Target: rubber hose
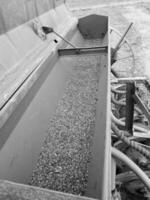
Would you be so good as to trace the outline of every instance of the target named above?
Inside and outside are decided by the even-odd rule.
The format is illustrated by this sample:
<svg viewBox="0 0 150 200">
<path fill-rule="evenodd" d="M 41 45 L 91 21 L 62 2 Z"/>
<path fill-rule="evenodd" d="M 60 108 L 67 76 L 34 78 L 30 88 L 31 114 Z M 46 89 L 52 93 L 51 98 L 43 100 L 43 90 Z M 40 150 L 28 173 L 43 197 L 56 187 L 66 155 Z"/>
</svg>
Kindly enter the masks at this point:
<svg viewBox="0 0 150 200">
<path fill-rule="evenodd" d="M 111 99 L 112 103 L 117 104 L 115 105 L 126 106 L 126 103 L 121 101 L 116 100 L 114 96 L 112 95 L 111 94 Z M 137 113 L 141 115 L 142 113 L 143 112 L 139 109 L 141 108 L 137 108 L 135 105 L 134 109 Z"/>
<path fill-rule="evenodd" d="M 150 191 L 150 180 L 146 174 L 130 159 L 124 154 L 120 151 L 113 147 L 111 149 L 111 153 L 114 158 L 117 159 L 118 159 L 125 163 L 139 178 L 143 183 L 148 190 Z"/>
<path fill-rule="evenodd" d="M 113 122 L 118 125 L 122 127 L 123 128 L 125 128 L 125 123 L 115 117 L 113 113 L 111 111 L 111 118 L 112 122 Z M 147 131 L 147 130 L 141 127 L 134 125 L 133 126 L 134 130 L 146 133 Z"/>
<path fill-rule="evenodd" d="M 113 131 L 118 137 L 118 138 L 128 145 L 129 146 L 130 146 L 139 152 L 143 155 L 148 159 L 150 160 L 150 151 L 149 151 L 143 147 L 139 145 L 139 144 L 134 141 L 132 141 L 125 136 L 127 133 L 126 131 L 122 131 L 118 129 L 116 125 L 113 123 L 112 122 L 111 127 Z"/>
<path fill-rule="evenodd" d="M 111 69 L 111 73 L 117 78 L 121 77 L 120 76 L 118 72 L 112 68 Z"/>
<path fill-rule="evenodd" d="M 126 91 L 120 90 L 115 89 L 111 87 L 111 92 L 115 93 L 116 94 L 126 94 Z"/>
<path fill-rule="evenodd" d="M 114 96 L 112 95 L 111 94 L 111 99 L 112 103 L 117 104 L 115 105 L 126 106 L 126 104 L 127 103 L 116 100 Z"/>
</svg>

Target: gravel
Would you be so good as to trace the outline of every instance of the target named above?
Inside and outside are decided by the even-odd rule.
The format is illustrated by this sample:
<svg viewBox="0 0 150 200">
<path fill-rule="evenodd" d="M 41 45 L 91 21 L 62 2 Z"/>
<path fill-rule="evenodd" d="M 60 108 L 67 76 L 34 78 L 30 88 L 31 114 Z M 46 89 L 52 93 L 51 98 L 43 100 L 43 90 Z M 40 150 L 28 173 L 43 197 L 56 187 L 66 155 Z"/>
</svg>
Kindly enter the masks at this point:
<svg viewBox="0 0 150 200">
<path fill-rule="evenodd" d="M 95 122 L 96 107 L 97 97 L 97 92 L 99 73 L 99 63 L 100 59 L 99 55 L 93 55 L 91 56 L 86 56 L 72 57 L 74 63 L 73 72 L 71 76 L 67 80 L 65 92 L 62 98 L 59 102 L 54 117 L 50 121 L 47 136 L 44 141 L 37 163 L 32 175 L 31 185 L 38 186 L 44 188 L 80 195 L 84 195 L 87 185 L 88 169 L 88 165 L 90 161 L 90 148 L 94 132 Z"/>
</svg>

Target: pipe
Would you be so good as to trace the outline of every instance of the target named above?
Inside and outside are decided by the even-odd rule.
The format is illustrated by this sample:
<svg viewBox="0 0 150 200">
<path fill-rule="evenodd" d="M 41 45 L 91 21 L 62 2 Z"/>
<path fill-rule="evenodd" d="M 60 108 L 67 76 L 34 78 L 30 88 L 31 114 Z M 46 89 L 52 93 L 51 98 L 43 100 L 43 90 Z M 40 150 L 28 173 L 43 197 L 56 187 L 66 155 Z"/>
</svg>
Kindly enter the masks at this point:
<svg viewBox="0 0 150 200">
<path fill-rule="evenodd" d="M 124 101 L 122 102 L 121 100 L 121 102 L 117 100 L 116 100 L 114 96 L 111 96 L 112 103 L 124 106 L 126 106 L 125 102 Z M 112 92 L 116 94 L 123 94 L 121 95 L 126 94 L 126 91 L 120 90 L 115 89 L 111 87 L 111 92 Z M 142 115 L 142 112 L 140 108 L 136 107 L 136 104 L 134 108 L 134 109 L 138 114 Z"/>
<path fill-rule="evenodd" d="M 129 136 L 128 139 L 131 140 L 135 141 L 141 146 L 145 147 L 146 149 L 150 149 L 150 146 L 145 145 L 139 142 L 142 142 L 146 140 L 146 138 L 138 138 L 133 136 Z M 123 141 L 119 140 L 117 141 L 113 144 L 114 147 L 118 147 L 119 144 L 123 143 Z M 114 132 L 111 130 L 111 135 L 113 132 L 114 135 L 112 136 L 115 136 Z M 117 137 L 117 136 L 116 135 L 116 137 Z"/>
<path fill-rule="evenodd" d="M 141 99 L 138 95 L 139 94 L 134 94 L 133 97 L 135 101 L 140 108 L 143 112 L 148 121 L 148 124 L 150 124 L 150 112 L 149 111 L 144 104 Z"/>
<path fill-rule="evenodd" d="M 143 114 L 140 108 L 139 108 L 135 105 L 134 109 L 138 114 L 142 115 Z"/>
<path fill-rule="evenodd" d="M 133 133 L 133 129 L 134 113 L 134 101 L 133 96 L 135 93 L 135 84 L 133 81 L 132 83 L 130 82 L 126 84 L 126 108 L 125 119 L 126 117 L 125 124 L 126 130 L 130 132 L 132 135 Z"/>
<path fill-rule="evenodd" d="M 119 73 L 111 67 L 111 72 L 114 76 L 115 77 L 117 78 L 120 77 Z"/>
<path fill-rule="evenodd" d="M 115 89 L 111 87 L 111 91 L 114 93 L 119 94 L 126 94 L 126 91 L 120 90 Z"/>
<path fill-rule="evenodd" d="M 112 103 L 122 106 L 126 106 L 126 104 L 127 103 L 123 102 L 116 100 L 114 96 L 112 95 L 111 94 L 111 99 Z"/>
<path fill-rule="evenodd" d="M 111 83 L 116 84 L 121 84 L 134 83 L 134 82 L 139 83 L 145 82 L 146 78 L 145 76 L 140 76 L 142 77 L 124 77 L 120 78 L 120 77 L 115 79 L 112 81 L 111 82 Z"/>
<path fill-rule="evenodd" d="M 117 45 L 116 46 L 112 56 L 114 56 L 119 49 L 122 42 L 129 31 L 131 27 L 133 24 L 132 22 L 131 22 L 126 30 L 123 35 L 120 39 Z"/>
<path fill-rule="evenodd" d="M 113 113 L 111 111 L 111 118 L 112 122 L 113 122 L 118 125 L 122 127 L 123 128 L 125 128 L 125 123 L 115 117 Z M 146 134 L 147 130 L 141 127 L 135 125 L 134 124 L 133 129 L 137 131 L 144 132 L 145 132 Z"/>
<path fill-rule="evenodd" d="M 112 94 L 111 99 L 112 103 L 117 104 L 115 105 L 126 106 L 126 103 L 123 101 L 119 101 L 115 99 L 113 95 Z M 142 113 L 142 111 L 138 108 L 135 106 L 134 109 L 137 113 L 141 115 Z"/>
<path fill-rule="evenodd" d="M 111 125 L 113 132 L 117 135 L 120 140 L 121 140 L 129 146 L 130 146 L 135 149 L 135 150 L 139 152 L 143 155 L 148 159 L 150 160 L 150 151 L 141 146 L 137 143 L 136 142 L 129 139 L 124 135 L 127 135 L 125 134 L 129 132 L 125 131 L 120 131 L 113 122 Z"/>
<path fill-rule="evenodd" d="M 135 58 L 133 50 L 131 44 L 130 46 L 130 42 L 125 38 L 124 37 L 124 42 L 126 42 L 132 54 L 133 58 L 133 67 L 135 67 Z M 120 37 L 122 37 L 122 35 L 118 30 L 113 27 L 110 27 L 110 31 L 112 32 L 113 31 Z M 122 43 L 123 45 L 123 42 Z"/>
<path fill-rule="evenodd" d="M 111 153 L 114 158 L 117 159 L 118 159 L 125 163 L 139 178 L 147 188 L 150 192 L 150 180 L 146 174 L 130 159 L 124 154 L 120 151 L 113 147 L 111 149 Z"/>
<path fill-rule="evenodd" d="M 112 103 L 117 104 L 115 105 L 126 106 L 126 103 L 123 101 L 119 101 L 115 99 L 113 95 L 112 94 L 111 99 Z M 135 106 L 134 109 L 137 113 L 141 115 L 142 113 L 142 112 L 139 108 Z"/>
</svg>

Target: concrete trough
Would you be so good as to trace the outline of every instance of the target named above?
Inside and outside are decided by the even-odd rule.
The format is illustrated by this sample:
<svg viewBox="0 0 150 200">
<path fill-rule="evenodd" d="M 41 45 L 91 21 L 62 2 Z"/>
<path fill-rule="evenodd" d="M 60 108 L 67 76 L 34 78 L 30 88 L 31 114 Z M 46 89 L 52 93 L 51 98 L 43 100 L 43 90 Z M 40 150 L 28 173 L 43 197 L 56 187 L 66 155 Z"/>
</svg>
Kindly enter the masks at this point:
<svg viewBox="0 0 150 200">
<path fill-rule="evenodd" d="M 96 106 L 96 117 L 94 133 L 91 149 L 91 160 L 88 166 L 88 172 L 87 189 L 84 196 L 100 199 L 110 199 L 110 194 L 111 182 L 110 177 L 111 165 L 110 142 L 110 118 L 109 114 L 110 106 L 110 65 L 109 32 L 109 22 L 108 17 L 94 15 L 85 17 L 79 20 L 71 16 L 65 5 L 61 2 L 57 1 L 49 1 L 52 7 L 48 11 L 46 5 L 41 12 L 36 9 L 36 16 L 30 16 L 30 13 L 31 5 L 28 5 L 30 8 L 28 12 L 29 21 L 25 23 L 16 20 L 13 27 L 10 26 L 10 21 L 3 16 L 3 31 L 0 36 L 0 64 L 1 68 L 0 79 L 0 89 L 1 93 L 0 98 L 0 179 L 9 181 L 1 181 L 0 186 L 0 199 L 7 199 L 7 193 L 5 189 L 7 185 L 16 188 L 15 183 L 28 184 L 40 153 L 44 138 L 46 137 L 49 122 L 55 113 L 59 102 L 63 96 L 68 78 L 73 73 L 74 63 L 74 56 L 78 57 L 79 55 L 75 55 L 71 56 L 67 55 L 63 56 L 58 56 L 58 49 L 67 48 L 71 48 L 65 42 L 53 33 L 47 35 L 46 40 L 42 41 L 40 37 L 33 31 L 33 23 L 36 18 L 44 26 L 49 26 L 54 28 L 58 33 L 77 47 L 84 47 L 107 46 L 106 52 L 95 52 L 98 56 L 99 66 L 98 98 Z M 21 191 L 27 188 L 25 185 L 21 185 Z M 53 198 L 53 191 L 48 198 Z M 75 198 L 65 196 L 65 198 L 73 199 Z M 16 193 L 15 199 L 20 198 Z M 10 197 L 12 193 L 8 192 Z M 54 40 L 58 40 L 56 44 Z M 10 0 L 10 7 L 12 6 Z M 42 199 L 44 197 L 38 196 Z"/>
</svg>

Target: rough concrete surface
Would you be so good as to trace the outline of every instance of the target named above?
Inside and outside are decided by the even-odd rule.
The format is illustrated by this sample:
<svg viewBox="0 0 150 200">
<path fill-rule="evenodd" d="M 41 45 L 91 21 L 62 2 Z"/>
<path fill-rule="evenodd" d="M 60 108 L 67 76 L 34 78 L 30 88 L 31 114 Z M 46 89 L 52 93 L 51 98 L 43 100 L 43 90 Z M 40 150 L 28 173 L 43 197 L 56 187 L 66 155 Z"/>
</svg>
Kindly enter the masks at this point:
<svg viewBox="0 0 150 200">
<path fill-rule="evenodd" d="M 69 194 L 62 193 L 54 191 L 47 190 L 36 187 L 32 187 L 27 185 L 20 184 L 16 184 L 12 182 L 6 181 L 2 181 L 1 179 L 0 184 L 0 200 L 90 200 L 90 199 L 86 197 L 82 197 Z"/>
</svg>

